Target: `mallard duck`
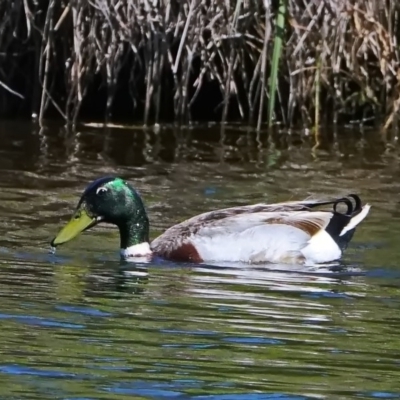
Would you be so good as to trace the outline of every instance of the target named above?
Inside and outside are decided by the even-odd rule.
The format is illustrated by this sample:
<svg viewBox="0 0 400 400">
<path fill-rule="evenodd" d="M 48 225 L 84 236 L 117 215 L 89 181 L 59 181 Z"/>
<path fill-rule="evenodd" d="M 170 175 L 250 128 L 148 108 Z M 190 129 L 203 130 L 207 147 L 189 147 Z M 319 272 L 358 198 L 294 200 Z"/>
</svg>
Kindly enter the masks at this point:
<svg viewBox="0 0 400 400">
<path fill-rule="evenodd" d="M 259 204 L 234 207 L 203 213 L 171 227 L 150 243 L 149 238 L 149 220 L 141 197 L 129 183 L 118 177 L 103 177 L 89 184 L 83 193 L 71 219 L 51 242 L 53 248 L 69 241 L 82 232 L 100 223 L 114 224 L 119 228 L 121 257 L 127 259 L 160 257 L 171 260 L 197 263 L 222 261 L 256 263 L 273 263 L 318 264 L 338 260 L 354 234 L 355 228 L 367 215 L 371 205 L 362 205 L 360 198 L 356 195 L 326 200 L 316 199 L 269 204 Z M 348 209 L 344 212 L 339 212 L 338 205 L 343 203 Z M 315 210 L 321 206 L 331 206 L 331 210 Z"/>
</svg>

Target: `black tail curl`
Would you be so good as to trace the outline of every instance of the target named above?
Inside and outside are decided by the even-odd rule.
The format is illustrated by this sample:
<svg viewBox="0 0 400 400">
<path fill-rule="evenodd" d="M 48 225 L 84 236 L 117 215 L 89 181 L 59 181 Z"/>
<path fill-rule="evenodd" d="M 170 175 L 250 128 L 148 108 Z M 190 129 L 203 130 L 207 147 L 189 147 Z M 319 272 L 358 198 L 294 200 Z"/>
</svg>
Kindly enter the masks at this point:
<svg viewBox="0 0 400 400">
<path fill-rule="evenodd" d="M 351 194 L 346 197 L 344 197 L 335 201 L 333 206 L 335 214 L 336 213 L 338 213 L 343 214 L 338 211 L 337 208 L 339 204 L 343 203 L 347 205 L 347 210 L 343 215 L 349 216 L 353 216 L 359 213 L 362 209 L 362 204 L 361 200 L 359 196 L 355 194 Z M 354 202 L 354 205 L 351 200 L 351 198 Z"/>
<path fill-rule="evenodd" d="M 361 212 L 362 208 L 362 204 L 361 200 L 359 196 L 355 194 L 350 194 L 350 195 L 336 200 L 333 205 L 334 213 L 326 229 L 326 230 L 335 241 L 339 247 L 342 251 L 346 249 L 355 232 L 355 228 L 348 231 L 344 234 L 340 235 L 343 230 L 350 222 L 352 218 Z M 339 212 L 337 207 L 341 204 L 345 204 L 347 206 L 347 210 L 344 212 Z"/>
<path fill-rule="evenodd" d="M 314 203 L 307 204 L 307 208 L 313 208 L 333 204 L 333 209 L 335 214 L 345 215 L 343 216 L 351 217 L 359 213 L 362 209 L 362 204 L 361 200 L 359 196 L 355 194 L 350 194 L 346 196 L 338 199 L 323 201 L 318 201 Z M 344 212 L 340 212 L 338 209 L 338 206 L 343 204 L 346 205 L 348 209 Z"/>
</svg>

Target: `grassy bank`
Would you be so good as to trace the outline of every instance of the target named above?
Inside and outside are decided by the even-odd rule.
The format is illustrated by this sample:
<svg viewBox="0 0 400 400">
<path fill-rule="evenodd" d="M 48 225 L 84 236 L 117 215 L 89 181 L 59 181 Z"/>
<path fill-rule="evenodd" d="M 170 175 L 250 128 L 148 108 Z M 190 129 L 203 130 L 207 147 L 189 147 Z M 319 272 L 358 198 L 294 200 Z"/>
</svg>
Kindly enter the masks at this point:
<svg viewBox="0 0 400 400">
<path fill-rule="evenodd" d="M 399 16 L 400 6 L 397 0 L 277 0 L 273 2 L 257 0 L 162 0 L 158 1 L 138 0 L 48 1 L 12 0 L 0 2 L 0 112 L 3 116 L 36 115 L 40 120 L 60 116 L 68 122 L 91 118 L 99 120 L 124 119 L 149 123 L 173 120 L 186 123 L 192 120 L 238 120 L 258 126 L 279 122 L 287 126 L 311 127 L 321 124 L 374 123 L 384 127 L 397 126 L 397 114 L 400 106 L 398 41 L 400 37 Z"/>
</svg>

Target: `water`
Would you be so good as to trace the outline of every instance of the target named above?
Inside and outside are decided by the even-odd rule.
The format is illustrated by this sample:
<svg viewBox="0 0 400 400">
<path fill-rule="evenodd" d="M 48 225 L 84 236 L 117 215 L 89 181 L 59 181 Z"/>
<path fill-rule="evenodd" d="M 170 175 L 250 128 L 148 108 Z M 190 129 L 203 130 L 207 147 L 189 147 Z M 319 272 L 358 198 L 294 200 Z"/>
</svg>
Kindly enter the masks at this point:
<svg viewBox="0 0 400 400">
<path fill-rule="evenodd" d="M 27 124 L 1 123 L 0 128 L 0 353 L 0 399 L 186 399 L 201 400 L 400 399 L 400 268 L 399 158 L 397 148 L 383 142 L 378 133 L 368 132 L 362 137 L 342 132 L 336 141 L 321 143 L 320 149 L 313 149 L 312 139 L 295 137 L 273 140 L 229 128 L 222 139 L 217 129 L 176 132 L 166 129 L 158 133 L 118 129 L 108 132 L 87 128 L 71 136 L 56 126 L 39 131 Z M 69 217 L 81 191 L 90 180 L 105 174 L 118 174 L 130 180 L 140 191 L 146 203 L 154 236 L 170 225 L 202 211 L 240 204 L 298 199 L 313 193 L 331 194 L 357 192 L 374 206 L 370 215 L 358 231 L 341 265 L 333 269 L 275 265 L 252 267 L 247 265 L 197 266 L 160 262 L 149 266 L 121 264 L 118 258 L 118 236 L 115 229 L 100 226 L 59 249 L 55 255 L 48 254 L 49 240 Z"/>
</svg>

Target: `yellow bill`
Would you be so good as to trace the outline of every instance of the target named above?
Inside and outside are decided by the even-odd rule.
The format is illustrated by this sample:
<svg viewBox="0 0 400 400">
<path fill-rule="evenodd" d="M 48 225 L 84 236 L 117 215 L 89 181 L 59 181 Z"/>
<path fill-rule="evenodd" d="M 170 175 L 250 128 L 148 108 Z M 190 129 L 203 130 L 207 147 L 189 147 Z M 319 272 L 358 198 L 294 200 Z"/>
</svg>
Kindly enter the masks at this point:
<svg viewBox="0 0 400 400">
<path fill-rule="evenodd" d="M 64 226 L 55 238 L 51 241 L 51 246 L 55 247 L 71 240 L 77 236 L 82 232 L 87 229 L 93 226 L 97 223 L 96 217 L 90 217 L 84 209 L 78 209 L 72 217 L 70 221 Z"/>
</svg>

